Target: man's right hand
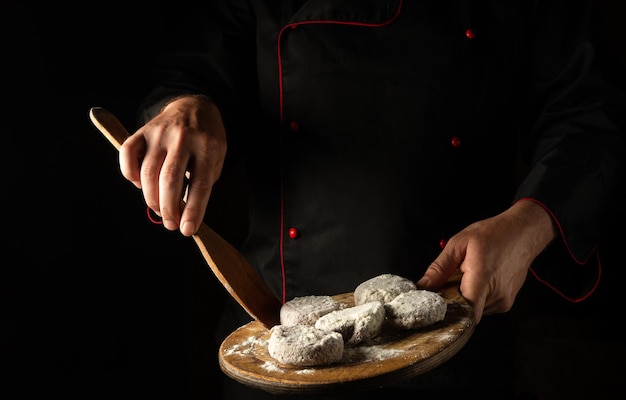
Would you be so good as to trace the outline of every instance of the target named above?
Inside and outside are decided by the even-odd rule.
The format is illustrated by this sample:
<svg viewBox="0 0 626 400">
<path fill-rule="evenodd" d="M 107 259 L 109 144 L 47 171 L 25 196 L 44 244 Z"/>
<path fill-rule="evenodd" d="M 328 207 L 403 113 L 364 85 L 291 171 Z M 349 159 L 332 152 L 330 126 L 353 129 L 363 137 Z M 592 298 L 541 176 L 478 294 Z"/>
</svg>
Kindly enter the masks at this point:
<svg viewBox="0 0 626 400">
<path fill-rule="evenodd" d="M 122 175 L 142 191 L 147 205 L 162 218 L 164 226 L 169 230 L 179 229 L 183 235 L 188 236 L 195 234 L 203 220 L 213 186 L 220 176 L 224 162 L 227 148 L 226 132 L 218 109 L 207 97 L 190 95 L 177 98 L 166 105 L 161 112 L 139 129 L 122 144 L 119 154 L 120 167 Z M 181 203 L 186 177 L 189 179 L 183 208 Z"/>
</svg>

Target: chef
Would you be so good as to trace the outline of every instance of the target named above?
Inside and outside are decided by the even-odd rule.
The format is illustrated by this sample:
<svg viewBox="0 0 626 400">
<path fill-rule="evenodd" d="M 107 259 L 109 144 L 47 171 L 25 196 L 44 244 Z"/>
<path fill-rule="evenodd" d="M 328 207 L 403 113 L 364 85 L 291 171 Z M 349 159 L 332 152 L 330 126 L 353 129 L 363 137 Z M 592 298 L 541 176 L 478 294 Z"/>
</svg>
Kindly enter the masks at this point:
<svg viewBox="0 0 626 400">
<path fill-rule="evenodd" d="M 420 287 L 435 290 L 458 268 L 463 274 L 460 291 L 473 307 L 477 322 L 510 309 L 529 272 L 568 300 L 579 301 L 590 294 L 597 283 L 600 258 L 597 248 L 619 178 L 625 139 L 608 112 L 620 104 L 595 67 L 589 1 L 459 1 L 364 0 L 254 1 L 213 1 L 206 13 L 191 9 L 182 35 L 165 48 L 156 66 L 155 87 L 141 108 L 141 124 L 119 151 L 123 176 L 142 189 L 147 205 L 162 218 L 165 227 L 191 237 L 204 217 L 212 188 L 230 159 L 241 157 L 247 168 L 246 182 L 249 188 L 249 223 L 242 251 L 280 301 L 311 294 L 335 294 L 353 291 L 358 284 L 381 273 L 393 273 L 415 280 Z M 248 321 L 226 310 L 224 332 L 229 332 Z M 551 251 L 559 256 L 560 263 L 541 266 L 537 258 Z M 184 209 L 179 207 L 187 173 L 189 185 Z M 584 274 L 572 277 L 582 264 Z"/>
</svg>

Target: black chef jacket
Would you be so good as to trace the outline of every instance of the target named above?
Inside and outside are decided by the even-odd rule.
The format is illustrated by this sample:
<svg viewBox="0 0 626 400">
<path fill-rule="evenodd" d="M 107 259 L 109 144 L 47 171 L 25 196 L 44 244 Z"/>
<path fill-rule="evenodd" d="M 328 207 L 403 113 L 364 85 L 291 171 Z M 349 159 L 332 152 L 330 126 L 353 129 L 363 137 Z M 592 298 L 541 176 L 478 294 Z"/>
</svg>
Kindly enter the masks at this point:
<svg viewBox="0 0 626 400">
<path fill-rule="evenodd" d="M 279 299 L 285 301 L 300 295 L 349 293 L 362 281 L 382 273 L 395 273 L 417 281 L 449 237 L 472 222 L 495 215 L 520 199 L 531 198 L 549 211 L 562 236 L 555 244 L 566 254 L 555 273 L 533 266 L 533 273 L 558 288 L 558 280 L 581 266 L 592 270 L 588 283 L 567 295 L 575 301 L 593 289 L 599 261 L 595 253 L 608 213 L 623 150 L 623 136 L 607 114 L 615 103 L 595 69 L 588 1 L 467 1 L 351 0 L 265 1 L 219 0 L 206 14 L 194 9 L 177 50 L 161 57 L 156 76 L 159 85 L 142 106 L 142 121 L 152 117 L 172 97 L 189 92 L 209 95 L 223 111 L 231 153 L 245 154 L 250 192 L 249 232 L 242 251 Z"/>
</svg>

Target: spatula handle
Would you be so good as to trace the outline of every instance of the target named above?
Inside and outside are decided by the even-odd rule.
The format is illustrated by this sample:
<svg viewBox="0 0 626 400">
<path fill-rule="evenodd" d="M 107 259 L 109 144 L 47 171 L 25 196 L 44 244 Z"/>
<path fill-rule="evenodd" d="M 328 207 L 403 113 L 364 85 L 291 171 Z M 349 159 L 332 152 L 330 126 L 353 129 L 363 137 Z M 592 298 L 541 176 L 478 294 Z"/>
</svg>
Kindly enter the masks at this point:
<svg viewBox="0 0 626 400">
<path fill-rule="evenodd" d="M 130 135 L 119 119 L 110 112 L 103 108 L 99 107 L 92 107 L 90 111 L 89 115 L 92 122 L 98 129 L 109 141 L 119 151 L 120 148 L 125 139 Z"/>
</svg>

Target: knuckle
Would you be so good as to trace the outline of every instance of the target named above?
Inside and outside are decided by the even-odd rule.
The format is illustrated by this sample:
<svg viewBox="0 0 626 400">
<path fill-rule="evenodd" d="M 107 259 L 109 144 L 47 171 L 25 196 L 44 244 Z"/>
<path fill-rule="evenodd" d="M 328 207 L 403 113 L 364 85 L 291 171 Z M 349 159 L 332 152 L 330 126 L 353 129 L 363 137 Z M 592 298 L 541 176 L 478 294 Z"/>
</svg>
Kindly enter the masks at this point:
<svg viewBox="0 0 626 400">
<path fill-rule="evenodd" d="M 146 179 L 148 180 L 152 180 L 158 177 L 159 173 L 159 168 L 158 168 L 153 164 L 148 162 L 144 162 L 141 167 L 141 171 L 140 172 L 142 180 Z"/>
<path fill-rule="evenodd" d="M 210 180 L 208 176 L 194 176 L 190 181 L 190 186 L 192 186 L 194 191 L 206 192 L 211 190 L 212 188 L 212 183 L 211 178 Z"/>
<path fill-rule="evenodd" d="M 177 214 L 179 211 L 180 210 L 176 207 L 174 207 L 165 205 L 161 207 L 161 213 L 165 216 L 170 216 L 177 215 Z"/>
<path fill-rule="evenodd" d="M 435 260 L 430 264 L 429 269 L 433 270 L 438 273 L 441 274 L 442 274 L 445 272 L 445 268 L 444 267 L 439 260 Z"/>
<path fill-rule="evenodd" d="M 170 165 L 164 166 L 160 172 L 160 179 L 166 182 L 174 182 L 179 180 L 183 177 L 182 168 L 177 164 Z"/>
</svg>

